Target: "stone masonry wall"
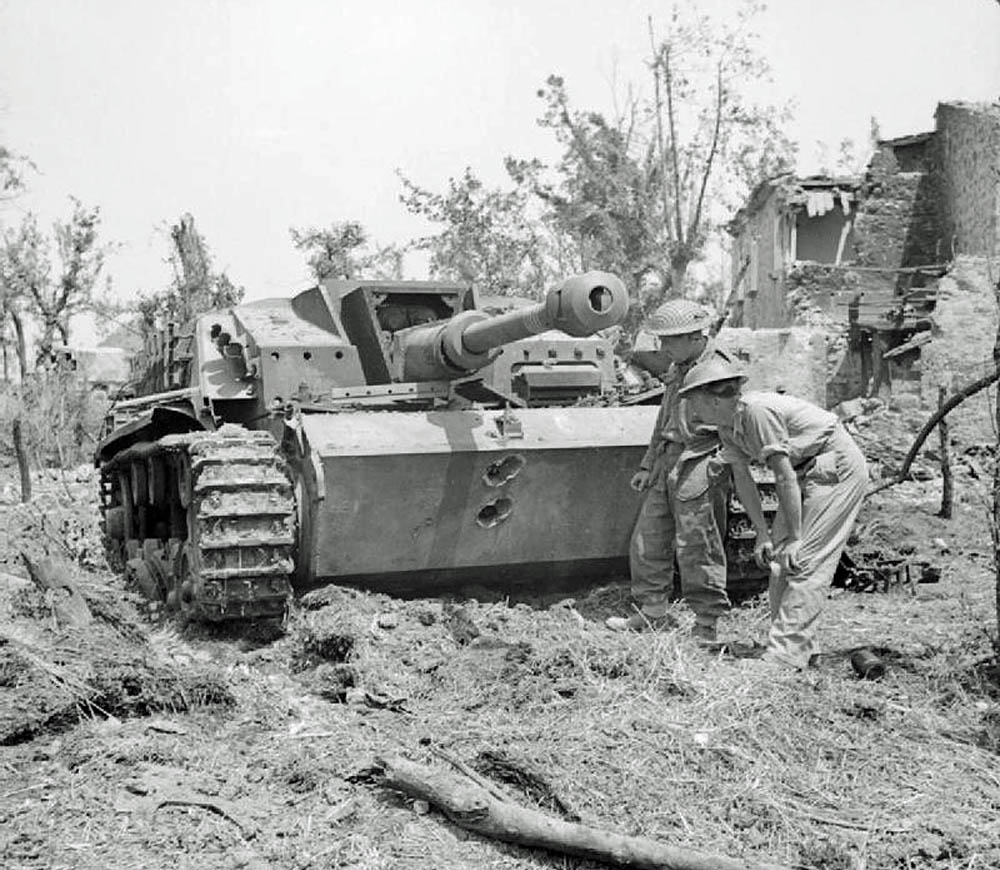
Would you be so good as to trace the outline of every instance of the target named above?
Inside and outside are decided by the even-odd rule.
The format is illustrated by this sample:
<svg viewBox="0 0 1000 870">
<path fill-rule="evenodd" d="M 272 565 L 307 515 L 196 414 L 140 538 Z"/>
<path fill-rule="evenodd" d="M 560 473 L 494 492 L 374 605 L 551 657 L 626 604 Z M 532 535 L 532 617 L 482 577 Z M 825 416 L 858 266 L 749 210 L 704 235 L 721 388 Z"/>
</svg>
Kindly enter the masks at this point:
<svg viewBox="0 0 1000 870">
<path fill-rule="evenodd" d="M 997 332 L 998 314 L 994 285 L 1000 276 L 1000 260 L 959 256 L 949 271 L 938 283 L 936 307 L 932 315 L 932 341 L 921 349 L 921 398 L 923 406 L 930 411 L 937 407 L 938 385 L 944 385 L 949 394 L 988 373 L 992 367 L 992 354 Z M 961 405 L 949 414 L 951 434 L 961 444 L 994 442 L 992 402 L 996 394 L 995 388 L 987 388 Z"/>
<path fill-rule="evenodd" d="M 937 187 L 940 191 L 939 208 L 946 259 L 953 253 L 984 257 L 1000 256 L 1000 105 L 943 103 L 938 105 L 936 113 L 937 131 L 935 137 Z"/>
<path fill-rule="evenodd" d="M 935 174 L 919 172 L 900 172 L 891 148 L 885 147 L 873 157 L 862 193 L 855 222 L 856 261 L 858 265 L 888 268 L 928 265 L 938 262 L 940 233 Z"/>
</svg>

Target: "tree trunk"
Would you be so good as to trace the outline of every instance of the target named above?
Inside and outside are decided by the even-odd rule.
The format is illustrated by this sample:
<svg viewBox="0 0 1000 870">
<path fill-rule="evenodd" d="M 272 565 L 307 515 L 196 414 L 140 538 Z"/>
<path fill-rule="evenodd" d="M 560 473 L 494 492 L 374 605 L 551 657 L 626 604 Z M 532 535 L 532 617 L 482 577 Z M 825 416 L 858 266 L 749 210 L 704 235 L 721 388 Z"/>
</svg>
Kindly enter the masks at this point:
<svg viewBox="0 0 1000 870">
<path fill-rule="evenodd" d="M 27 360 L 27 346 L 24 332 L 24 328 L 19 313 L 11 309 L 9 312 L 15 332 L 16 343 L 15 345 L 20 371 L 19 379 L 22 384 L 25 381 L 28 373 Z"/>
<path fill-rule="evenodd" d="M 939 435 L 940 457 L 942 477 L 942 493 L 940 510 L 938 515 L 945 519 L 951 519 L 953 508 L 953 479 L 950 452 L 949 435 L 947 416 L 943 416 L 938 427 Z M 939 409 L 943 407 L 946 400 L 947 391 L 944 386 L 939 386 L 938 405 Z"/>
<path fill-rule="evenodd" d="M 28 503 L 32 497 L 32 488 L 28 458 L 23 444 L 21 422 L 20 417 L 15 417 L 12 423 L 12 436 L 14 449 L 18 465 L 20 476 L 21 499 L 22 503 Z"/>
<path fill-rule="evenodd" d="M 684 286 L 687 270 L 691 262 L 691 258 L 685 255 L 679 255 L 671 258 L 670 263 L 670 287 L 667 295 L 671 298 L 681 298 L 684 294 Z"/>
</svg>

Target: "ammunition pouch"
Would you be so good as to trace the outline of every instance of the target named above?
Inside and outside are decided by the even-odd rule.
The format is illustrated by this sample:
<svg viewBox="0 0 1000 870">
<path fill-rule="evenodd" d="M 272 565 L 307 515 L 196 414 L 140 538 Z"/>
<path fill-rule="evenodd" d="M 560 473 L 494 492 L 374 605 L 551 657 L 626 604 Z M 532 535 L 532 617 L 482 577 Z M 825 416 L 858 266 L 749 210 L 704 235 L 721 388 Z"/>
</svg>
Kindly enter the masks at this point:
<svg viewBox="0 0 1000 870">
<path fill-rule="evenodd" d="M 721 459 L 721 449 L 717 440 L 712 439 L 712 443 L 694 444 L 688 446 L 679 458 L 670 475 L 670 488 L 678 501 L 689 501 L 703 496 L 713 486 L 724 485 L 728 483 L 730 471 L 728 464 Z"/>
</svg>

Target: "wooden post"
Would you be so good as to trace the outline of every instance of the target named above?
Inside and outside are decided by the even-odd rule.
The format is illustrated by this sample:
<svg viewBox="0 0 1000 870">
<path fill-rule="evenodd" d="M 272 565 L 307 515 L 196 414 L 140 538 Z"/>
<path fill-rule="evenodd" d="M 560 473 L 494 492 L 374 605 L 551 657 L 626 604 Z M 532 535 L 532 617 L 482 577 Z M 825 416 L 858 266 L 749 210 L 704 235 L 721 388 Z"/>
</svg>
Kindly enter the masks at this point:
<svg viewBox="0 0 1000 870">
<path fill-rule="evenodd" d="M 940 456 L 942 479 L 942 495 L 941 506 L 938 516 L 947 519 L 952 519 L 953 501 L 953 479 L 950 454 L 949 431 L 947 416 L 942 416 L 938 429 L 939 434 Z M 944 406 L 947 396 L 946 386 L 940 385 L 938 395 L 938 406 L 939 410 Z"/>
<path fill-rule="evenodd" d="M 32 487 L 28 459 L 23 443 L 20 417 L 15 417 L 12 423 L 12 439 L 20 475 L 21 500 L 23 504 L 30 501 L 32 497 Z"/>
</svg>

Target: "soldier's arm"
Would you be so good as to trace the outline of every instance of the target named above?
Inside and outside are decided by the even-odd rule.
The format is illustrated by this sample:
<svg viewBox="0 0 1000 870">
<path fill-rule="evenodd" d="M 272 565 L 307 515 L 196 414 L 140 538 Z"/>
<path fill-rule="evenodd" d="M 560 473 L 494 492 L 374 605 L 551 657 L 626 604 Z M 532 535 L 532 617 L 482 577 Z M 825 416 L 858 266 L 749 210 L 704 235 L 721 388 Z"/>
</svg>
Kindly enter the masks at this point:
<svg viewBox="0 0 1000 870">
<path fill-rule="evenodd" d="M 649 444 L 640 464 L 640 470 L 652 471 L 657 458 L 662 451 L 665 439 L 665 430 L 670 417 L 670 413 L 673 397 L 676 393 L 677 388 L 668 375 L 664 380 L 664 395 L 658 412 Z"/>
<path fill-rule="evenodd" d="M 767 457 L 767 463 L 775 477 L 775 488 L 780 510 L 786 523 L 789 540 L 796 541 L 801 539 L 802 509 L 801 492 L 796 474 L 788 455 L 783 453 L 774 453 Z"/>
<path fill-rule="evenodd" d="M 640 464 L 640 470 L 651 471 L 655 464 L 657 458 L 661 453 L 664 440 L 663 432 L 666 422 L 664 418 L 662 406 L 659 414 L 658 414 L 652 435 L 648 446 Z"/>
</svg>

